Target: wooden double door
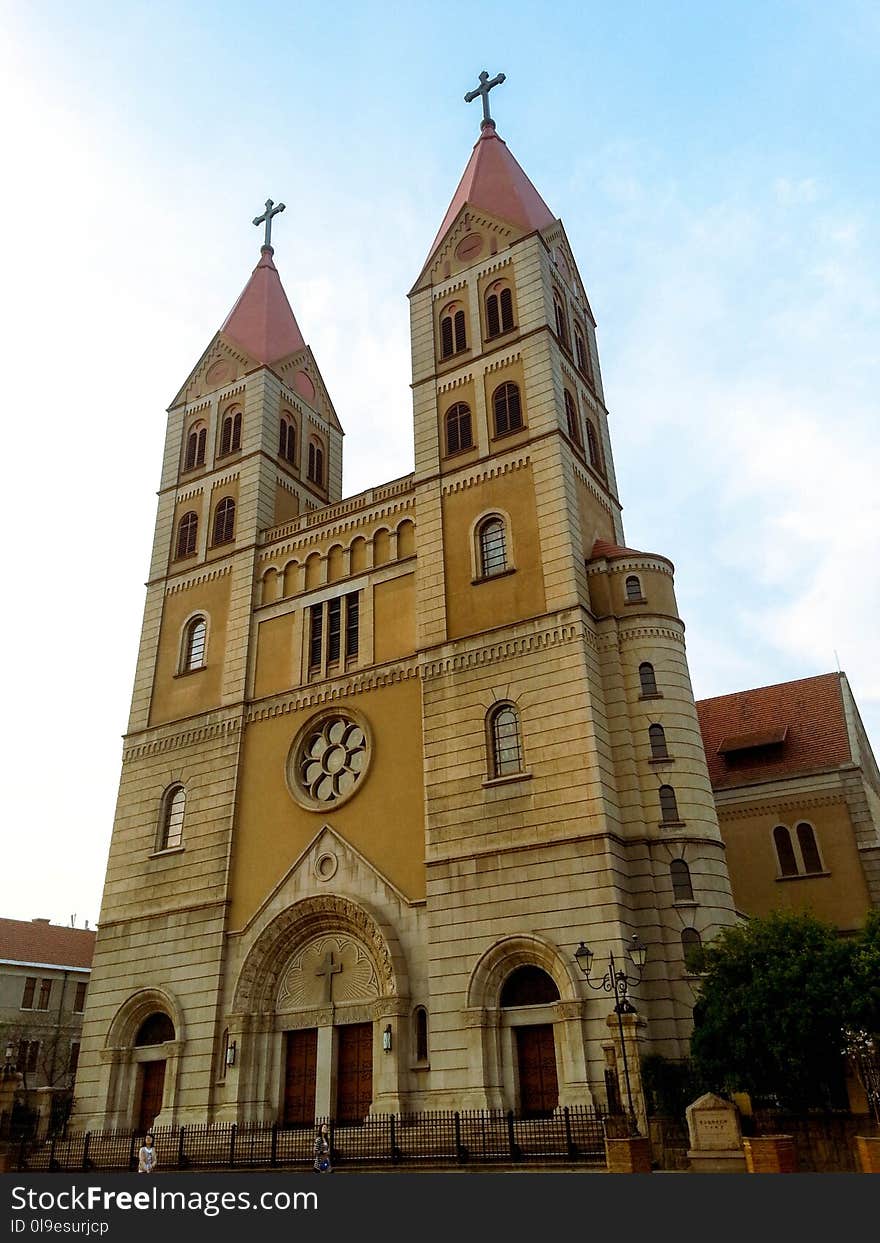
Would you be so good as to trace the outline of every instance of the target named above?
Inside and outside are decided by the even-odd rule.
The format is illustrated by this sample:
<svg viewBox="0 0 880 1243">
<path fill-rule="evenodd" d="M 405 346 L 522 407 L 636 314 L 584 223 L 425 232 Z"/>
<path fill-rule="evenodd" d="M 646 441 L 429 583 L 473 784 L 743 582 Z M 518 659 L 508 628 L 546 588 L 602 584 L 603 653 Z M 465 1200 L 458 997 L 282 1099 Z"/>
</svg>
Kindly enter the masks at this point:
<svg viewBox="0 0 880 1243">
<path fill-rule="evenodd" d="M 155 1119 L 162 1111 L 166 1065 L 166 1060 L 143 1062 L 140 1069 L 140 1095 L 137 1124 L 138 1133 L 146 1133 L 153 1127 Z"/>
<path fill-rule="evenodd" d="M 373 1095 L 372 1070 L 373 1024 L 366 1023 L 340 1026 L 336 1029 L 337 1052 L 336 1100 L 333 1115 L 337 1122 L 350 1124 L 361 1122 L 368 1115 Z M 312 1127 L 315 1121 L 318 1030 L 314 1029 L 287 1032 L 286 1039 L 283 1119 L 284 1125 L 294 1127 Z"/>
<path fill-rule="evenodd" d="M 549 1116 L 558 1105 L 559 1097 L 553 1024 L 514 1027 L 519 1078 L 520 1113 L 526 1117 Z"/>
</svg>

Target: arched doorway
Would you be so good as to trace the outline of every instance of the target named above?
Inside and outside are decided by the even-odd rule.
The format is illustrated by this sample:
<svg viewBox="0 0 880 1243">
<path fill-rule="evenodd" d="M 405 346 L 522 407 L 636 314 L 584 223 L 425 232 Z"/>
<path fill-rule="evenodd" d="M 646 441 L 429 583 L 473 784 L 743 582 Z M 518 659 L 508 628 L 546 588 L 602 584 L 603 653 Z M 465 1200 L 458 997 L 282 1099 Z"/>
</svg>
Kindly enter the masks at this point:
<svg viewBox="0 0 880 1243">
<path fill-rule="evenodd" d="M 106 1125 L 145 1131 L 157 1125 L 173 1124 L 176 1119 L 178 1073 L 184 1044 L 181 1013 L 174 997 L 165 989 L 149 988 L 134 994 L 120 1008 L 110 1025 L 105 1049 L 106 1085 Z"/>
<path fill-rule="evenodd" d="M 516 1078 L 517 1111 L 524 1117 L 539 1117 L 551 1115 L 559 1103 L 559 1078 L 557 1069 L 556 1046 L 553 1022 L 544 1021 L 545 1007 L 560 1001 L 559 990 L 551 976 L 539 966 L 527 964 L 514 968 L 504 981 L 501 989 L 500 1006 L 512 1028 Z"/>
<path fill-rule="evenodd" d="M 159 1054 L 155 1057 L 136 1052 L 137 1063 L 136 1112 L 135 1127 L 140 1132 L 146 1132 L 152 1128 L 163 1107 L 167 1059 L 163 1055 L 161 1046 L 176 1039 L 173 1022 L 165 1012 L 155 1011 L 142 1022 L 135 1036 L 134 1043 L 135 1050 L 148 1050 Z"/>
<path fill-rule="evenodd" d="M 222 1115 L 244 1121 L 254 1118 L 254 1101 L 261 1121 L 278 1119 L 288 1126 L 312 1126 L 316 1117 L 330 1116 L 349 1124 L 361 1122 L 371 1112 L 398 1112 L 401 1106 L 401 1053 L 408 1043 L 399 1035 L 409 1016 L 405 963 L 394 932 L 361 906 L 337 895 L 303 899 L 274 918 L 255 938 L 244 960 L 227 1022 L 243 1053 L 240 1072 L 227 1075 L 227 1102 Z"/>
</svg>

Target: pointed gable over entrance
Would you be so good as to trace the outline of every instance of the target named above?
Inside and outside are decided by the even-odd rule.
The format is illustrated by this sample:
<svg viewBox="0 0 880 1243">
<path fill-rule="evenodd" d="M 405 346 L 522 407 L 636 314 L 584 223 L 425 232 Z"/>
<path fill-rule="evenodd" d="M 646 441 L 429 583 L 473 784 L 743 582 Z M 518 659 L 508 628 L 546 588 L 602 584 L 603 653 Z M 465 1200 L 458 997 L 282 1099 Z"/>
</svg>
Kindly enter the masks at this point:
<svg viewBox="0 0 880 1243">
<path fill-rule="evenodd" d="M 260 363 L 268 365 L 305 347 L 305 343 L 281 283 L 279 275 L 272 258 L 273 249 L 270 245 L 261 248 L 261 257 L 248 282 L 221 328 L 221 332 L 227 335 Z"/>
<path fill-rule="evenodd" d="M 425 267 L 430 264 L 447 232 L 463 208 L 467 206 L 501 219 L 528 233 L 545 228 L 556 219 L 505 143 L 497 134 L 493 121 L 487 121 L 481 127 L 481 133 L 429 252 Z"/>
</svg>

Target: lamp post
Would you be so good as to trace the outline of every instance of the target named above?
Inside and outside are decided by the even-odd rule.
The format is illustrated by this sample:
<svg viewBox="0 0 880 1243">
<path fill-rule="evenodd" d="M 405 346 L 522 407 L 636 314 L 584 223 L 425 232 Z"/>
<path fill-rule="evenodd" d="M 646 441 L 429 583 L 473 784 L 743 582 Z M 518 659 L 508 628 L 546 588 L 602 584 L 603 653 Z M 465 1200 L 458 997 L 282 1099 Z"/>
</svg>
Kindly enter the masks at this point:
<svg viewBox="0 0 880 1243">
<path fill-rule="evenodd" d="M 635 1008 L 628 998 L 629 986 L 640 983 L 647 956 L 647 947 L 635 933 L 628 946 L 628 952 L 638 971 L 638 976 L 630 977 L 623 968 L 616 967 L 613 952 L 609 952 L 609 966 L 601 980 L 596 983 L 589 977 L 594 956 L 594 952 L 581 941 L 573 956 L 591 989 L 613 993 L 615 998 L 614 1012 L 617 1016 L 623 1062 L 631 1135 L 639 1134 L 632 1096 L 622 1015 L 636 1013 Z"/>
</svg>

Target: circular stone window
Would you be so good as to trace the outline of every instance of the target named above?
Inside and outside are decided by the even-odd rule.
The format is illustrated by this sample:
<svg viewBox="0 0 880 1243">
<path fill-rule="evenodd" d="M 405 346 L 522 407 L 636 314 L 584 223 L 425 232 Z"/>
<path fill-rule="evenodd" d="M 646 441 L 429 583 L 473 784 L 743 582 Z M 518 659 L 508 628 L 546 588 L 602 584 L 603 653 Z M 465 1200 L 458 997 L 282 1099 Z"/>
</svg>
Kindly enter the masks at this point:
<svg viewBox="0 0 880 1243">
<path fill-rule="evenodd" d="M 366 723 L 347 713 L 335 712 L 311 720 L 299 731 L 289 754 L 287 764 L 288 785 L 297 801 L 308 809 L 319 810 L 340 804 L 356 792 L 369 764 L 371 746 Z"/>
</svg>

